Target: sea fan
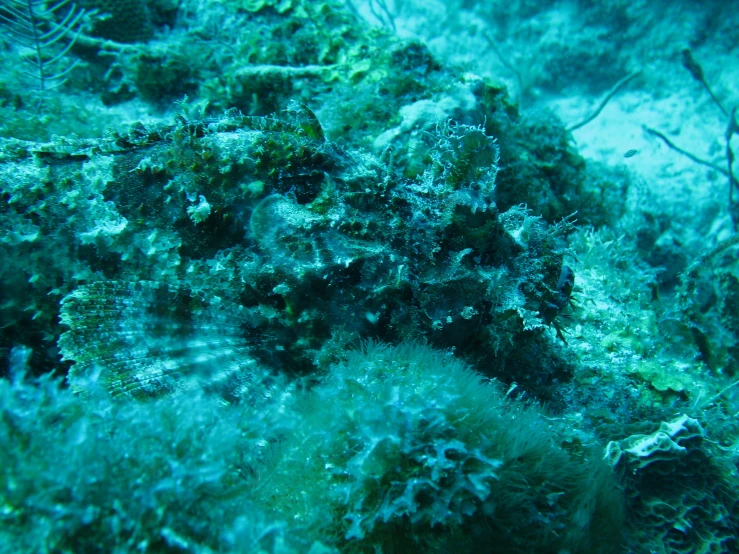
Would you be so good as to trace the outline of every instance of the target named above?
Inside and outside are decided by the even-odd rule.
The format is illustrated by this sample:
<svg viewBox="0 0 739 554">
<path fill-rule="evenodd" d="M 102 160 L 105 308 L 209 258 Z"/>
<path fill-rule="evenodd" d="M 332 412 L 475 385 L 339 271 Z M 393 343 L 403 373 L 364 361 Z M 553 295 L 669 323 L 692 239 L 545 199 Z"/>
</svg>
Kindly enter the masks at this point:
<svg viewBox="0 0 739 554">
<path fill-rule="evenodd" d="M 85 22 L 85 15 L 89 13 L 67 0 L 59 0 L 51 4 L 45 0 L 0 0 L 0 31 L 12 43 L 29 52 L 22 59 L 33 69 L 23 72 L 38 82 L 38 90 L 42 92 L 59 86 L 65 82 L 68 74 L 75 66 L 77 62 L 70 62 L 66 56 L 75 43 Z"/>
</svg>

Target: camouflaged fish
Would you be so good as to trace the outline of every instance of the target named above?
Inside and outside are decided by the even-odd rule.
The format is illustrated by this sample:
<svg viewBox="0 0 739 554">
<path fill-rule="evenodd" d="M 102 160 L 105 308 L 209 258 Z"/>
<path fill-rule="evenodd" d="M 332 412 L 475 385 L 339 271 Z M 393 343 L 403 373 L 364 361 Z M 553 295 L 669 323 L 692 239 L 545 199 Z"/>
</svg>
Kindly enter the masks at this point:
<svg viewBox="0 0 739 554">
<path fill-rule="evenodd" d="M 214 392 L 227 399 L 242 396 L 257 374 L 257 363 L 249 354 L 242 327 L 248 323 L 238 312 L 220 305 L 215 298 L 196 295 L 187 287 L 150 282 L 127 283 L 115 282 L 97 282 L 79 288 L 62 301 L 61 321 L 72 329 L 60 337 L 59 345 L 65 359 L 76 361 L 70 370 L 69 381 L 78 388 L 99 371 L 106 387 L 113 396 L 125 395 L 137 398 L 157 397 L 168 393 L 201 390 Z"/>
<path fill-rule="evenodd" d="M 81 275 L 111 275 L 110 280 L 87 283 L 66 295 L 61 305 L 61 323 L 69 327 L 57 343 L 65 360 L 74 362 L 69 374 L 70 383 L 81 390 L 95 377 L 115 396 L 150 398 L 178 392 L 210 391 L 229 401 L 264 393 L 272 376 L 307 376 L 365 338 L 395 343 L 422 337 L 435 347 L 450 348 L 492 366 L 514 347 L 513 334 L 545 329 L 571 300 L 572 272 L 563 267 L 556 236 L 563 225 L 549 228 L 519 205 L 500 213 L 495 203 L 498 145 L 481 127 L 446 122 L 429 135 L 428 168 L 412 180 L 391 173 L 369 153 L 345 150 L 327 140 L 314 113 L 296 103 L 280 119 L 246 117 L 232 110 L 219 120 L 191 121 L 179 115 L 171 127 L 135 126 L 127 136 L 113 135 L 101 144 L 57 146 L 33 151 L 35 161 L 49 165 L 49 181 L 73 188 L 57 202 L 81 210 L 64 219 L 81 252 L 94 253 Z"/>
</svg>

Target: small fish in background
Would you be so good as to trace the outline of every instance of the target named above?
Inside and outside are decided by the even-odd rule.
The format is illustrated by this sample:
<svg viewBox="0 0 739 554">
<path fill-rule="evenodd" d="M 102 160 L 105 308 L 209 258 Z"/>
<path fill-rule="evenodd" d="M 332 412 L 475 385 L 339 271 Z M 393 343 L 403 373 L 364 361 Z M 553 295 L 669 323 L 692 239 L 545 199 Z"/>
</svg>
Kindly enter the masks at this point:
<svg viewBox="0 0 739 554">
<path fill-rule="evenodd" d="M 630 149 L 624 153 L 624 158 L 630 158 L 638 154 L 639 152 L 639 150 L 635 149 Z"/>
</svg>

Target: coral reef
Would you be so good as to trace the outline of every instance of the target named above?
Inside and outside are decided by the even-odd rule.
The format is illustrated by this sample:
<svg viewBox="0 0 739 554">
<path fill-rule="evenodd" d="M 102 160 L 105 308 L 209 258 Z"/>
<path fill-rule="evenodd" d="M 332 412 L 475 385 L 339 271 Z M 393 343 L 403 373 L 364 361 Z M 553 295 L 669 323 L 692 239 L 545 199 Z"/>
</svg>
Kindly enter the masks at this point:
<svg viewBox="0 0 739 554">
<path fill-rule="evenodd" d="M 441 17 L 411 39 L 413 24 L 434 18 L 439 2 L 307 0 L 85 0 L 82 32 L 63 53 L 66 81 L 42 94 L 22 80 L 24 50 L 5 37 L 0 62 L 0 419 L 0 552 L 20 552 L 504 552 L 508 553 L 731 552 L 737 549 L 736 469 L 738 445 L 736 234 L 726 235 L 725 180 L 720 201 L 687 214 L 674 207 L 687 198 L 676 188 L 658 193 L 624 165 L 645 161 L 632 144 L 611 164 L 584 159 L 573 131 L 547 108 L 547 95 L 606 90 L 657 44 L 678 52 L 675 27 L 645 24 L 657 11 L 647 2 L 593 2 L 572 11 L 573 3 L 447 1 Z M 729 48 L 737 25 L 713 19 L 718 3 L 666 9 L 700 56 L 714 29 L 721 48 Z M 665 86 L 672 74 L 654 75 L 670 61 L 660 58 L 629 81 L 629 87 Z M 448 54 L 464 39 L 482 45 L 474 63 Z M 618 50 L 605 38 L 620 30 L 635 43 Z M 732 128 L 719 149 L 731 157 Z M 725 83 L 717 79 L 716 94 L 730 99 Z M 681 198 L 670 208 L 658 203 L 671 195 Z"/>
</svg>

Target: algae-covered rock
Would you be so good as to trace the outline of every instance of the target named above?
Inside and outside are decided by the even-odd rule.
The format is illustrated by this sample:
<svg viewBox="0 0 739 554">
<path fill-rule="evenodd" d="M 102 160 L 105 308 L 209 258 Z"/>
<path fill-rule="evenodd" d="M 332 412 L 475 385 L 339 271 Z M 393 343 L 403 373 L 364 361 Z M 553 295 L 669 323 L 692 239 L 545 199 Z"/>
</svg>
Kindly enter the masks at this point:
<svg viewBox="0 0 739 554">
<path fill-rule="evenodd" d="M 702 425 L 698 420 L 684 414 L 676 418 L 659 424 L 658 428 L 645 433 L 638 433 L 607 445 L 605 456 L 624 475 L 623 480 L 627 496 L 627 510 L 633 513 L 629 526 L 630 552 L 649 552 L 662 547 L 671 552 L 730 552 L 736 549 L 739 526 L 739 498 L 736 491 L 736 476 L 729 467 L 729 460 L 720 452 L 712 449 Z"/>
<path fill-rule="evenodd" d="M 404 344 L 394 348 L 370 343 L 331 370 L 310 393 L 295 405 L 299 422 L 277 451 L 270 485 L 257 492 L 276 518 L 291 516 L 296 528 L 316 529 L 322 539 L 345 552 L 360 552 L 379 547 L 384 552 L 481 552 L 495 544 L 494 552 L 571 552 L 596 553 L 619 552 L 621 545 L 621 496 L 604 461 L 587 448 L 581 453 L 567 451 L 551 440 L 563 431 L 540 417 L 536 412 L 505 400 L 499 390 L 453 358 L 416 344 Z"/>
</svg>

